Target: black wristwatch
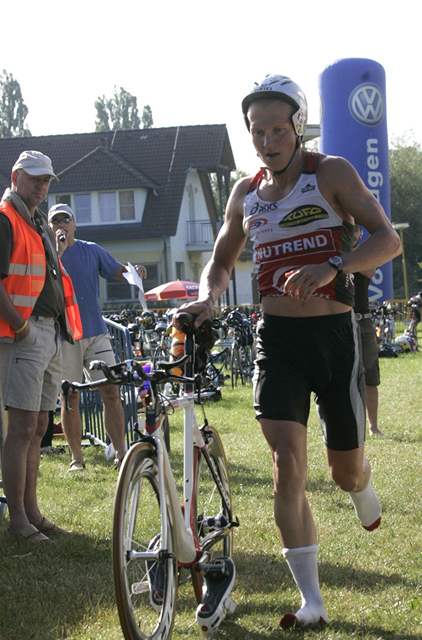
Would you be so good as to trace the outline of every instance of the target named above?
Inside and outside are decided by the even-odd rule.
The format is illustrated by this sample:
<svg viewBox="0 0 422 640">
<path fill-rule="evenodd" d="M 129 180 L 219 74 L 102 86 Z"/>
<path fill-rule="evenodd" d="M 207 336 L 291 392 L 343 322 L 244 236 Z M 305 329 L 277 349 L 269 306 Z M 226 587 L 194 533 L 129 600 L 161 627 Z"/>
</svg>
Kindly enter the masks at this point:
<svg viewBox="0 0 422 640">
<path fill-rule="evenodd" d="M 343 270 L 344 264 L 343 260 L 341 256 L 335 255 L 336 256 L 331 256 L 328 260 L 329 265 L 333 267 L 337 272 L 337 273 L 341 273 Z"/>
</svg>

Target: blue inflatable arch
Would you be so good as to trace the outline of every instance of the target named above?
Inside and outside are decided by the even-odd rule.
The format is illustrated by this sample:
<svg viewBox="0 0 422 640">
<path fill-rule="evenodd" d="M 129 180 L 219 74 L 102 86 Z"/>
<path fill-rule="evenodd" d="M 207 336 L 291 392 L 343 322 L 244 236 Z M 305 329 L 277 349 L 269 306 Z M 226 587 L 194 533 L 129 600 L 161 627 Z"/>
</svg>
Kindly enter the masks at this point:
<svg viewBox="0 0 422 640">
<path fill-rule="evenodd" d="M 339 60 L 324 70 L 320 78 L 320 90 L 322 110 L 321 121 L 321 151 L 326 154 L 343 156 L 352 163 L 368 188 L 383 207 L 387 214 L 391 219 L 388 143 L 386 109 L 385 71 L 380 64 L 370 59 L 351 58 Z M 377 270 L 371 281 L 369 292 L 370 302 L 376 302 L 391 299 L 393 295 L 392 276 L 392 263 L 390 262 Z"/>
</svg>

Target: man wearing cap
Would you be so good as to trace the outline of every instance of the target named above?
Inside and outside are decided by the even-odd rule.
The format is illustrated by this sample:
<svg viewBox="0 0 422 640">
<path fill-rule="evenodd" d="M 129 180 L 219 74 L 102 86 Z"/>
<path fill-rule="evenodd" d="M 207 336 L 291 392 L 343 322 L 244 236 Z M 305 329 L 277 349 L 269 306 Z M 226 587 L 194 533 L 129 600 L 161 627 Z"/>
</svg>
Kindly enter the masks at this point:
<svg viewBox="0 0 422 640">
<path fill-rule="evenodd" d="M 60 202 L 49 209 L 48 221 L 58 240 L 58 250 L 66 269 L 72 278 L 81 315 L 83 330 L 83 338 L 76 344 L 63 344 L 63 377 L 73 381 L 80 381 L 92 360 L 102 360 L 108 365 L 115 365 L 115 358 L 107 328 L 103 319 L 99 299 L 99 275 L 110 281 L 124 281 L 123 274 L 127 269 L 98 244 L 75 239 L 76 221 L 72 207 Z M 119 466 L 126 450 L 123 408 L 121 404 L 119 387 L 114 385 L 101 387 L 101 394 L 104 405 L 105 425 L 115 452 L 115 465 Z M 75 393 L 70 401 L 71 411 L 66 410 L 62 402 L 62 426 L 72 454 L 69 471 L 74 472 L 82 471 L 85 467 L 81 444 L 81 433 L 82 427 L 79 409 L 78 394 Z M 103 378 L 102 373 L 94 371 L 89 374 L 92 379 Z M 140 274 L 145 276 L 145 269 L 140 267 Z"/>
<path fill-rule="evenodd" d="M 0 203 L 0 386 L 3 402 L 8 411 L 8 430 L 4 444 L 2 474 L 10 518 L 9 532 L 16 537 L 32 542 L 49 541 L 49 536 L 62 530 L 42 515 L 38 505 L 36 492 L 41 440 L 47 428 L 49 411 L 55 408 L 61 380 L 61 348 L 62 338 L 72 341 L 81 338 L 81 323 L 71 280 L 58 258 L 54 236 L 38 206 L 46 199 L 50 183 L 55 176 L 50 158 L 38 151 L 29 150 L 22 152 L 12 169 L 11 188 L 6 190 Z"/>
</svg>

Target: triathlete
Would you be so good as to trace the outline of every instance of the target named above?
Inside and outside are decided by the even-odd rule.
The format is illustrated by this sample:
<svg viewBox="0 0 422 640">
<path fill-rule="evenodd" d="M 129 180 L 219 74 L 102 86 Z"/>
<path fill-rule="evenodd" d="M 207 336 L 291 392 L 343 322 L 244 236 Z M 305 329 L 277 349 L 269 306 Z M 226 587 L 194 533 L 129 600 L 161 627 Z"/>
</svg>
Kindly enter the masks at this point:
<svg viewBox="0 0 422 640">
<path fill-rule="evenodd" d="M 254 146 L 263 166 L 257 176 L 241 178 L 235 185 L 229 199 L 224 223 L 218 235 L 212 257 L 202 273 L 198 301 L 183 306 L 185 310 L 194 314 L 198 325 L 211 317 L 218 300 L 227 287 L 233 267 L 249 235 L 254 247 L 254 260 L 263 313 L 258 329 L 256 369 L 254 379 L 254 407 L 264 435 L 272 451 L 274 483 L 274 514 L 281 536 L 284 556 L 301 594 L 301 606 L 296 612 L 283 614 L 280 623 L 283 628 L 323 624 L 328 621 L 319 586 L 317 559 L 318 547 L 316 529 L 305 492 L 307 469 L 307 425 L 311 393 L 315 392 L 326 442 L 328 462 L 334 482 L 350 495 L 361 524 L 370 531 L 380 524 L 381 506 L 371 483 L 371 468 L 364 454 L 365 413 L 362 370 L 359 357 L 356 324 L 352 319 L 353 291 L 353 273 L 378 267 L 400 253 L 400 241 L 379 203 L 365 186 L 355 170 L 345 159 L 306 152 L 302 145 L 307 117 L 307 103 L 301 88 L 287 77 L 272 74 L 255 86 L 242 101 L 243 115 Z M 352 252 L 353 224 L 361 224 L 369 233 L 368 239 Z"/>
</svg>

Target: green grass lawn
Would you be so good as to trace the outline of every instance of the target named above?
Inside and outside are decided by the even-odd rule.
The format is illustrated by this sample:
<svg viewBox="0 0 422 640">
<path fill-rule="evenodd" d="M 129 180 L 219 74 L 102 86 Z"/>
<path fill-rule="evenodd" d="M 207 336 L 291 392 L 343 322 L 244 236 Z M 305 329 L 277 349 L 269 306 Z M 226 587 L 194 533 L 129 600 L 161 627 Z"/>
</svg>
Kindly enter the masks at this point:
<svg viewBox="0 0 422 640">
<path fill-rule="evenodd" d="M 366 450 L 373 466 L 374 482 L 382 498 L 384 514 L 381 529 L 369 534 L 359 525 L 347 496 L 335 488 L 328 476 L 324 449 L 314 408 L 309 425 L 309 472 L 308 491 L 319 532 L 321 585 L 331 624 L 322 631 L 283 631 L 277 627 L 282 613 L 298 606 L 298 597 L 283 559 L 272 515 L 271 458 L 252 412 L 250 387 L 234 390 L 224 387 L 222 402 L 209 405 L 207 411 L 210 421 L 220 428 L 230 463 L 234 506 L 242 527 L 235 531 L 235 558 L 238 575 L 234 599 L 238 605 L 235 614 L 224 622 L 216 637 L 226 640 L 254 640 L 271 638 L 316 637 L 328 640 L 364 639 L 369 640 L 422 640 L 422 353 L 381 360 L 380 427 L 386 434 L 383 439 L 369 439 Z M 81 475 L 67 475 L 69 455 L 47 456 L 42 459 L 39 486 L 40 500 L 46 515 L 73 533 L 51 545 L 35 547 L 15 543 L 6 534 L 7 518 L 0 523 L 0 640 L 116 640 L 122 638 L 114 601 L 111 567 L 111 527 L 113 495 L 117 474 L 106 462 L 99 447 L 87 450 L 87 470 Z M 187 584 L 180 589 L 177 617 L 173 637 L 180 639 L 199 637 L 194 618 L 194 602 Z M 173 458 L 180 463 L 180 422 L 172 419 Z"/>
</svg>

